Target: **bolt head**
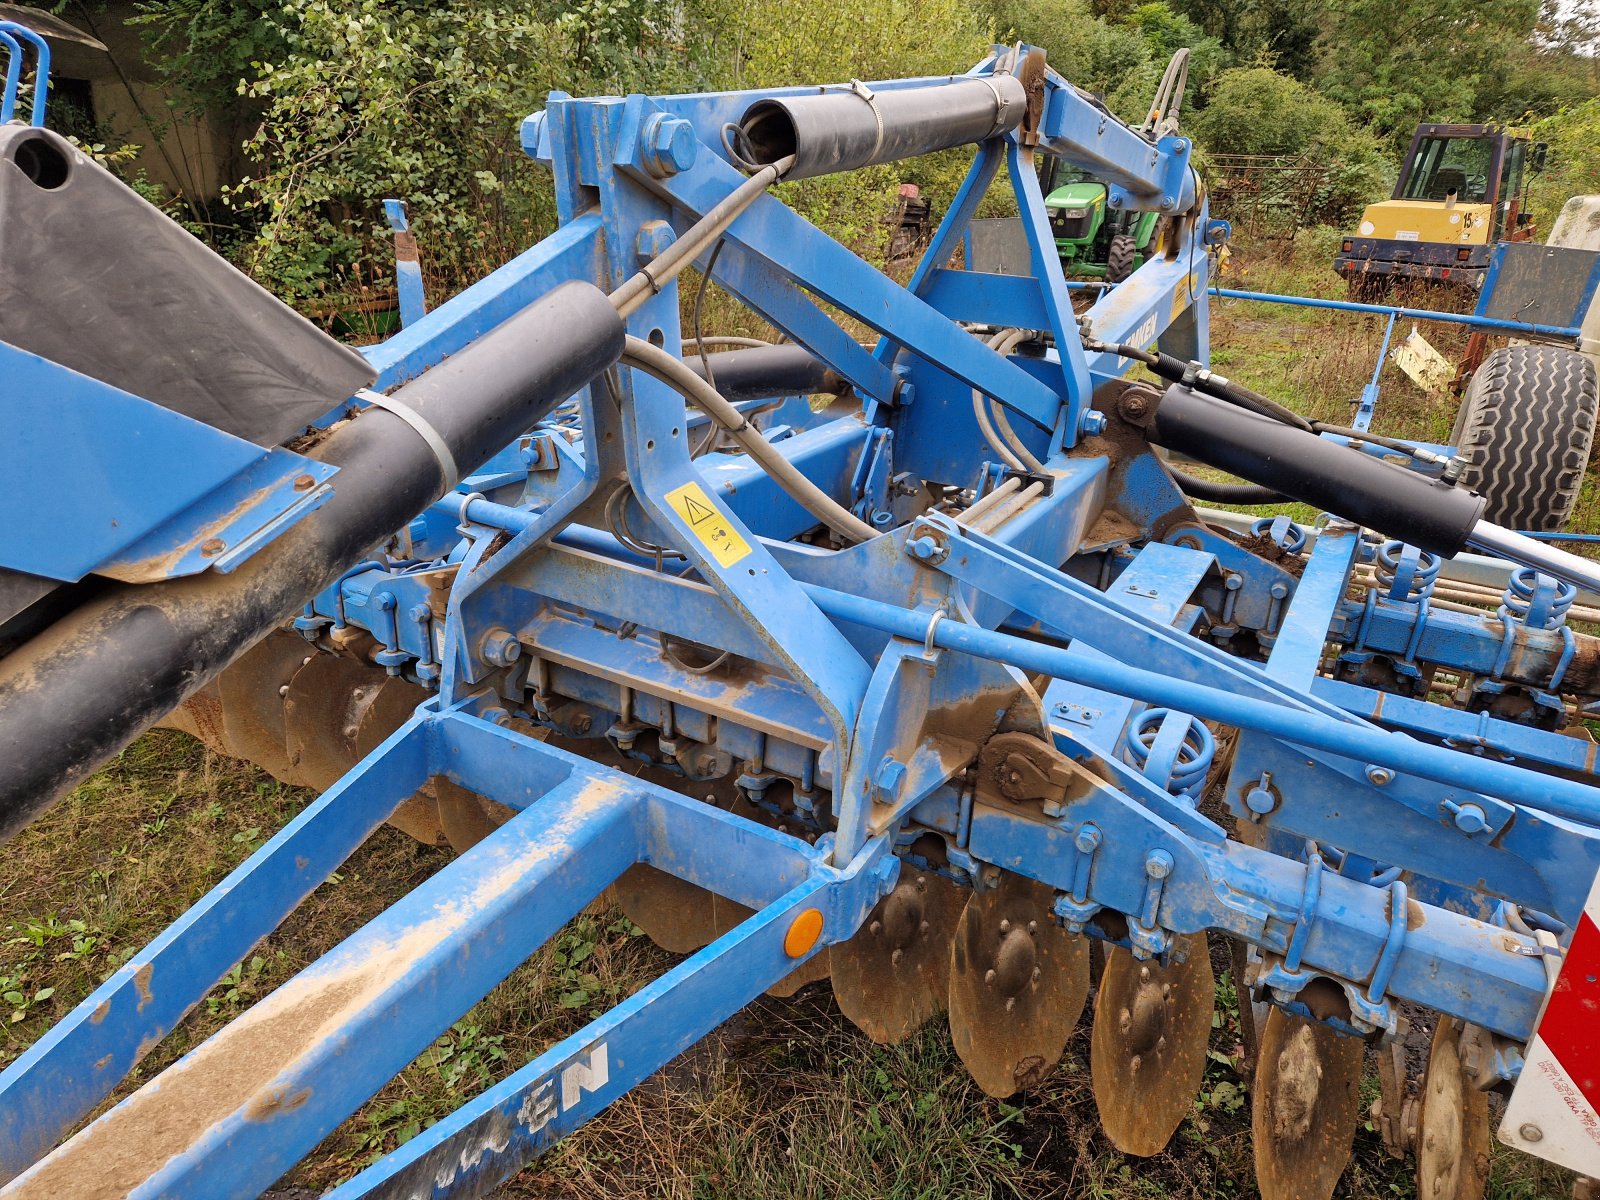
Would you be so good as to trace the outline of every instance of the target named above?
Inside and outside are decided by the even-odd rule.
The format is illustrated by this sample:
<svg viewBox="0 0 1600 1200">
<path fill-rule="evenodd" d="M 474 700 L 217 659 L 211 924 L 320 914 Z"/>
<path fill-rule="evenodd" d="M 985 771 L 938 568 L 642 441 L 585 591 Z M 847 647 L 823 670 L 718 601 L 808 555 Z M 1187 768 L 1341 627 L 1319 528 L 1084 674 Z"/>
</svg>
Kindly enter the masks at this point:
<svg viewBox="0 0 1600 1200">
<path fill-rule="evenodd" d="M 1373 764 L 1367 767 L 1365 773 L 1367 779 L 1375 786 L 1385 786 L 1394 779 L 1394 772 L 1389 768 Z"/>
<path fill-rule="evenodd" d="M 658 115 L 646 123 L 644 134 L 646 167 L 654 174 L 661 176 L 672 175 L 686 170 L 693 166 L 698 150 L 698 141 L 688 120 Z"/>
<path fill-rule="evenodd" d="M 897 794 L 906 774 L 906 768 L 903 764 L 891 757 L 885 757 L 880 763 L 874 775 L 874 783 L 880 792 L 890 798 Z"/>
<path fill-rule="evenodd" d="M 1099 436 L 1104 432 L 1107 422 L 1105 414 L 1097 410 L 1090 410 L 1084 412 L 1081 424 L 1081 431 L 1084 436 L 1089 437 Z"/>
<path fill-rule="evenodd" d="M 1074 841 L 1075 846 L 1080 853 L 1091 853 L 1097 849 L 1102 841 L 1102 835 L 1098 827 L 1087 823 L 1077 831 Z"/>
<path fill-rule="evenodd" d="M 226 547 L 225 540 L 213 536 L 201 544 L 201 554 L 207 557 L 213 557 L 221 553 Z"/>
<path fill-rule="evenodd" d="M 1148 876 L 1155 879 L 1165 879 L 1171 872 L 1175 863 L 1170 853 L 1163 850 L 1158 849 L 1151 852 L 1147 857 L 1145 863 L 1145 869 Z"/>
<path fill-rule="evenodd" d="M 520 658 L 522 649 L 520 641 L 511 633 L 502 629 L 492 629 L 485 635 L 481 649 L 481 656 L 489 665 L 500 667 L 509 667 Z"/>
<path fill-rule="evenodd" d="M 309 490 L 315 485 L 315 478 L 309 474 L 302 474 L 295 477 L 293 481 L 293 486 L 294 490 L 302 492 Z"/>
</svg>

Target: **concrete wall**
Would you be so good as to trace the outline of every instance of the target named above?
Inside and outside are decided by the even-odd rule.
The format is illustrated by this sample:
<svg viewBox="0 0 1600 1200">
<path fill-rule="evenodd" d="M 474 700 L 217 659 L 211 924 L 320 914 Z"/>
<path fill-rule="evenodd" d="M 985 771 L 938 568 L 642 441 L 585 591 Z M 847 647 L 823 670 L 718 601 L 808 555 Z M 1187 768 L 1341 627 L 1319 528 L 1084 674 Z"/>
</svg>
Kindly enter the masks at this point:
<svg viewBox="0 0 1600 1200">
<path fill-rule="evenodd" d="M 106 51 L 52 38 L 52 77 L 88 80 L 95 118 L 106 133 L 103 139 L 108 151 L 129 143 L 141 147 L 132 167 L 197 208 L 215 199 L 224 185 L 234 182 L 243 173 L 243 159 L 239 149 L 244 132 L 220 127 L 208 119 L 195 119 L 168 106 L 168 96 L 155 70 L 145 61 L 141 27 L 126 24 L 137 12 L 132 2 L 69 3 L 60 18 L 104 43 Z"/>
</svg>

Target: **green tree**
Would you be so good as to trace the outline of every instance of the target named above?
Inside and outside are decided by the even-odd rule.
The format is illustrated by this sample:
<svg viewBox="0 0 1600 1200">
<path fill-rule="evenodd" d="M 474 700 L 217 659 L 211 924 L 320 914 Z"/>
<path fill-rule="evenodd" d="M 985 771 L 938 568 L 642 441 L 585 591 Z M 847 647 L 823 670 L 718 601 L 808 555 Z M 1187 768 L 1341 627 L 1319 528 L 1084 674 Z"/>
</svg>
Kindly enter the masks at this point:
<svg viewBox="0 0 1600 1200">
<path fill-rule="evenodd" d="M 1312 222 L 1338 222 L 1388 189 L 1391 155 L 1376 136 L 1356 126 L 1337 104 L 1289 76 L 1262 66 L 1224 71 L 1210 93 L 1206 107 L 1189 124 L 1204 153 L 1305 156 L 1328 168 L 1311 208 Z"/>
<path fill-rule="evenodd" d="M 1400 145 L 1420 121 L 1468 120 L 1474 115 L 1478 93 L 1501 69 L 1508 49 L 1525 44 L 1539 19 L 1539 0 L 1330 0 L 1327 6 L 1316 84 L 1325 95 L 1345 106 L 1357 121 L 1370 125 Z"/>
</svg>

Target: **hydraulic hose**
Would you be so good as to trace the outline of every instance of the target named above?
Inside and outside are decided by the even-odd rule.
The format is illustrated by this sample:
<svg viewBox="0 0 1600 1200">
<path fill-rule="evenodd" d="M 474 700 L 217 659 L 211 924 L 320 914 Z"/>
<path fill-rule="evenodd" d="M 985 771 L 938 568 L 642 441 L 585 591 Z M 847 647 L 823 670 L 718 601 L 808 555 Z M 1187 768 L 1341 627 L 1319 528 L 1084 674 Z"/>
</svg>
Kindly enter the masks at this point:
<svg viewBox="0 0 1600 1200">
<path fill-rule="evenodd" d="M 855 543 L 876 537 L 878 531 L 849 512 L 808 479 L 749 423 L 746 417 L 684 362 L 642 339 L 627 337 L 621 361 L 667 384 L 721 425 L 758 465 L 793 499 L 824 524 Z"/>
<path fill-rule="evenodd" d="M 774 182 L 789 170 L 793 158 L 778 158 L 743 182 L 725 198 L 715 205 L 659 255 L 614 291 L 610 297 L 619 315 L 628 316 L 689 266 L 691 262 L 720 238 L 730 225 Z"/>
<path fill-rule="evenodd" d="M 0 662 L 0 840 L 8 838 L 142 731 L 173 709 L 385 539 L 479 466 L 616 361 L 623 349 L 624 327 L 606 296 L 589 284 L 567 282 L 439 365 L 332 431 L 308 456 L 339 466 L 332 496 L 320 507 L 227 574 L 213 572 L 151 584 L 114 586 L 47 628 Z"/>
<path fill-rule="evenodd" d="M 1278 504 L 1287 502 L 1288 498 L 1273 489 L 1250 483 L 1233 483 L 1209 481 L 1182 471 L 1167 463 L 1167 469 L 1183 493 L 1192 498 L 1212 503 L 1239 505 Z"/>
<path fill-rule="evenodd" d="M 714 389 L 727 400 L 734 403 L 785 396 L 826 393 L 836 395 L 846 387 L 845 379 L 799 344 L 788 343 L 780 345 L 760 345 L 708 355 Z M 681 360 L 690 371 L 705 381 L 706 369 L 697 357 Z"/>
<path fill-rule="evenodd" d="M 1044 464 L 1026 448 L 1011 426 L 1001 405 L 991 407 L 988 397 L 976 388 L 972 390 L 973 411 L 980 431 L 989 445 L 1007 466 L 1015 470 L 1041 474 L 1045 472 Z M 1005 356 L 1028 336 L 1027 331 L 1019 329 L 1006 329 L 995 335 L 986 344 L 998 354 Z"/>
</svg>

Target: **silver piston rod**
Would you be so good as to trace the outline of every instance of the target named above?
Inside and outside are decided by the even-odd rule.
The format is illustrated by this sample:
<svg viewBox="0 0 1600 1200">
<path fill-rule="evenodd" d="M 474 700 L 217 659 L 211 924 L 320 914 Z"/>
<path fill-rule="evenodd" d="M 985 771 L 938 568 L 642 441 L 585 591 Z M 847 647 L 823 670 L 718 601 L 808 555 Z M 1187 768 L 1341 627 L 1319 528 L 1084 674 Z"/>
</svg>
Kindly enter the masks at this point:
<svg viewBox="0 0 1600 1200">
<path fill-rule="evenodd" d="M 1600 563 L 1563 551 L 1532 538 L 1484 521 L 1478 521 L 1467 539 L 1469 545 L 1488 554 L 1515 562 L 1569 583 L 1581 589 L 1592 591 L 1600 590 Z"/>
</svg>

